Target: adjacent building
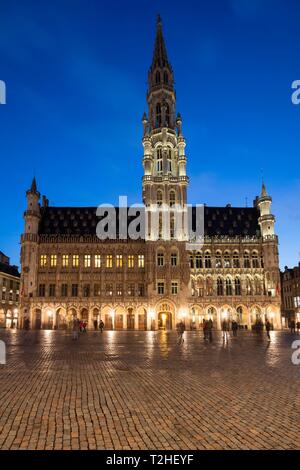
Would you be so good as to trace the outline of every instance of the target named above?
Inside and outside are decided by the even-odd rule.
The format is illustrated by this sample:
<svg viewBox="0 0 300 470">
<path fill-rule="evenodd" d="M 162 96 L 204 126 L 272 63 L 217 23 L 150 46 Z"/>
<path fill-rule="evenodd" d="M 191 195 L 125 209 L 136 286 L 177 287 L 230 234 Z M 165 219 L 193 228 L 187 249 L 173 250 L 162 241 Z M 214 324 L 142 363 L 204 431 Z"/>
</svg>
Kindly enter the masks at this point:
<svg viewBox="0 0 300 470">
<path fill-rule="evenodd" d="M 204 319 L 211 318 L 216 328 L 220 328 L 223 318 L 236 318 L 242 326 L 250 328 L 259 319 L 270 319 L 276 329 L 281 327 L 280 277 L 278 255 L 278 240 L 275 230 L 275 218 L 271 211 L 272 200 L 263 183 L 260 196 L 255 198 L 253 207 L 203 207 L 203 236 L 201 244 L 194 243 L 192 231 L 197 224 L 197 211 L 195 207 L 190 210 L 187 205 L 189 180 L 187 173 L 186 141 L 183 132 L 181 115 L 176 112 L 176 96 L 174 86 L 174 73 L 167 54 L 160 17 L 158 19 L 153 58 L 148 74 L 147 111 L 143 116 L 142 161 L 144 173 L 142 180 L 142 194 L 143 206 L 140 211 L 145 221 L 145 229 L 136 237 L 123 236 L 134 217 L 129 208 L 125 208 L 127 218 L 125 224 L 121 221 L 124 208 L 116 210 L 115 237 L 100 240 L 96 233 L 99 222 L 108 214 L 99 215 L 96 207 L 56 207 L 50 205 L 46 197 L 41 198 L 35 178 L 27 194 L 27 208 L 24 215 L 25 229 L 21 239 L 22 318 L 29 318 L 32 328 L 67 328 L 75 317 L 86 320 L 92 329 L 94 321 L 103 319 L 107 329 L 173 329 L 179 319 L 184 319 L 187 328 L 201 328 Z M 191 213 L 192 228 L 184 223 Z M 201 188 L 199 188 L 199 202 L 201 202 Z"/>
<path fill-rule="evenodd" d="M 284 320 L 285 325 L 287 326 L 291 320 L 300 321 L 300 263 L 293 268 L 288 268 L 286 265 L 284 272 L 281 273 L 281 284 L 282 306 L 282 313 Z"/>
<path fill-rule="evenodd" d="M 19 299 L 20 279 L 20 275 L 17 267 L 10 264 L 10 259 L 4 253 L 0 252 L 0 294 L 1 298 L 0 311 L 0 328 L 17 328 L 19 324 Z"/>
</svg>

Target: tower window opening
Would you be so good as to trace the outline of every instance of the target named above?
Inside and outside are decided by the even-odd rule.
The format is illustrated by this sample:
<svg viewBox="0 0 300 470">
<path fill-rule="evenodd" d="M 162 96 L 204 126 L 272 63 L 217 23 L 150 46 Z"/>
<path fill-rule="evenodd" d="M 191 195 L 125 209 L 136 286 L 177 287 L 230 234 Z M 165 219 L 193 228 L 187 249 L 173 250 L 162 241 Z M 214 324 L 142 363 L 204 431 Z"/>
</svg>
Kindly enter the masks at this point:
<svg viewBox="0 0 300 470">
<path fill-rule="evenodd" d="M 158 84 L 159 84 L 161 80 L 160 77 L 160 73 L 161 72 L 157 71 L 155 77 L 155 83 Z"/>
<path fill-rule="evenodd" d="M 161 107 L 160 103 L 157 103 L 156 108 L 156 127 L 161 127 Z"/>
<path fill-rule="evenodd" d="M 167 72 L 164 72 L 164 83 L 167 84 L 169 83 L 169 77 Z"/>
</svg>

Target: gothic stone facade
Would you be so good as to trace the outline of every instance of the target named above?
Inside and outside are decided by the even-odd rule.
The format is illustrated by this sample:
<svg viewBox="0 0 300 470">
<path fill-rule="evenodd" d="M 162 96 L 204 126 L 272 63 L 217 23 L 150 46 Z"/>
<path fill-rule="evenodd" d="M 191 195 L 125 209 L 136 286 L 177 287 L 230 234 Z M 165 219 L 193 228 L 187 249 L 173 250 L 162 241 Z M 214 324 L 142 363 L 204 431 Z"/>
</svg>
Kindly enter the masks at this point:
<svg viewBox="0 0 300 470">
<path fill-rule="evenodd" d="M 252 208 L 204 207 L 204 243 L 201 249 L 187 250 L 188 232 L 175 233 L 173 208 L 177 207 L 177 214 L 183 220 L 187 211 L 187 192 L 189 181 L 186 171 L 185 139 L 182 130 L 181 114 L 176 114 L 176 100 L 173 71 L 168 59 L 160 19 L 158 19 L 153 59 L 148 76 L 148 114 L 143 114 L 143 163 L 144 173 L 142 187 L 145 216 L 148 222 L 146 232 L 136 240 L 123 239 L 118 232 L 116 239 L 101 241 L 96 235 L 97 218 L 96 208 L 50 207 L 45 196 L 41 205 L 35 179 L 27 193 L 27 209 L 25 213 L 25 231 L 22 236 L 21 261 L 21 304 L 22 318 L 29 318 L 32 328 L 67 328 L 75 316 L 86 320 L 91 329 L 95 320 L 103 319 L 107 329 L 173 329 L 179 319 L 184 319 L 187 328 L 201 328 L 203 319 L 212 318 L 216 328 L 220 328 L 222 318 L 237 318 L 240 324 L 250 328 L 257 318 L 270 319 L 275 328 L 281 328 L 278 247 L 278 240 L 274 230 L 274 217 L 271 213 L 271 199 L 263 184 L 261 196 L 256 198 Z M 162 214 L 164 206 L 169 209 L 170 219 L 167 228 L 163 227 Z M 157 210 L 159 214 L 157 235 L 153 229 L 151 216 Z"/>
</svg>

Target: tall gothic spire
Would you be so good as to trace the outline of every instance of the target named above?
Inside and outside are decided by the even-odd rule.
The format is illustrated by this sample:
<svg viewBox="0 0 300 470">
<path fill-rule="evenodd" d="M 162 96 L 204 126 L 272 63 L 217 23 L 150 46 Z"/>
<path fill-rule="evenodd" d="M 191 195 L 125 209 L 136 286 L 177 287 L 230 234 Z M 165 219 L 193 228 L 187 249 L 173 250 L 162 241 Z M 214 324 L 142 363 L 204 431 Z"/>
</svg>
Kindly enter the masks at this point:
<svg viewBox="0 0 300 470">
<path fill-rule="evenodd" d="M 162 23 L 160 15 L 158 15 L 157 18 L 157 24 L 155 44 L 154 49 L 153 58 L 152 62 L 151 69 L 159 68 L 168 67 L 171 69 L 171 67 L 168 61 L 167 52 L 162 29 Z"/>
</svg>

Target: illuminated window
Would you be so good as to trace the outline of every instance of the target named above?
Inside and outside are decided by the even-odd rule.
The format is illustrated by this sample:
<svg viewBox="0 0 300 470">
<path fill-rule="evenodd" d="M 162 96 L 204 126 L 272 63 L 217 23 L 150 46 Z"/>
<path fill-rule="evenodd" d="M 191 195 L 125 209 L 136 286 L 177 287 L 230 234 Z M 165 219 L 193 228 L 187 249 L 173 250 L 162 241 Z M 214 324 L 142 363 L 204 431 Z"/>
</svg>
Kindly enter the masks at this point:
<svg viewBox="0 0 300 470">
<path fill-rule="evenodd" d="M 57 255 L 51 255 L 50 260 L 50 266 L 52 267 L 56 267 L 57 263 Z"/>
<path fill-rule="evenodd" d="M 91 255 L 84 255 L 84 267 L 86 268 L 91 267 Z"/>
<path fill-rule="evenodd" d="M 122 268 L 123 264 L 123 256 L 121 255 L 116 255 L 116 267 L 118 268 Z"/>
<path fill-rule="evenodd" d="M 69 263 L 69 256 L 67 255 L 62 255 L 62 266 L 64 267 L 68 267 Z"/>
<path fill-rule="evenodd" d="M 73 255 L 72 258 L 72 266 L 74 267 L 78 267 L 79 265 L 79 255 Z"/>
<path fill-rule="evenodd" d="M 95 264 L 95 268 L 100 268 L 101 266 L 101 255 L 97 254 L 97 256 L 96 254 L 94 260 Z"/>
<path fill-rule="evenodd" d="M 128 291 L 127 289 L 128 296 L 133 296 L 135 295 L 134 288 L 134 284 L 129 284 L 128 287 Z"/>
<path fill-rule="evenodd" d="M 172 295 L 177 295 L 178 293 L 178 282 L 176 281 L 172 281 L 171 284 L 171 291 Z"/>
<path fill-rule="evenodd" d="M 108 295 L 106 296 L 111 297 L 113 294 L 113 285 L 111 284 L 106 284 L 105 289 L 105 295 Z"/>
<path fill-rule="evenodd" d="M 113 256 L 111 255 L 107 255 L 106 258 L 106 268 L 112 268 L 113 262 Z"/>
<path fill-rule="evenodd" d="M 43 267 L 47 266 L 47 255 L 41 255 L 40 258 L 40 266 Z"/>
<path fill-rule="evenodd" d="M 95 296 L 100 296 L 101 294 L 101 288 L 100 284 L 94 284 L 94 296 L 97 297 Z"/>
<path fill-rule="evenodd" d="M 134 257 L 133 255 L 129 255 L 128 258 L 128 268 L 134 268 Z"/>
<path fill-rule="evenodd" d="M 138 255 L 138 267 L 140 268 L 144 268 L 144 255 Z"/>
<path fill-rule="evenodd" d="M 229 252 L 225 252 L 224 255 L 224 266 L 225 268 L 229 268 L 231 267 L 230 258 L 230 254 Z"/>
<path fill-rule="evenodd" d="M 123 294 L 123 285 L 121 284 L 117 284 L 116 289 L 116 295 L 118 296 L 122 296 Z"/>
<path fill-rule="evenodd" d="M 222 266 L 222 256 L 221 252 L 217 252 L 216 255 L 216 268 L 221 268 Z"/>
</svg>

